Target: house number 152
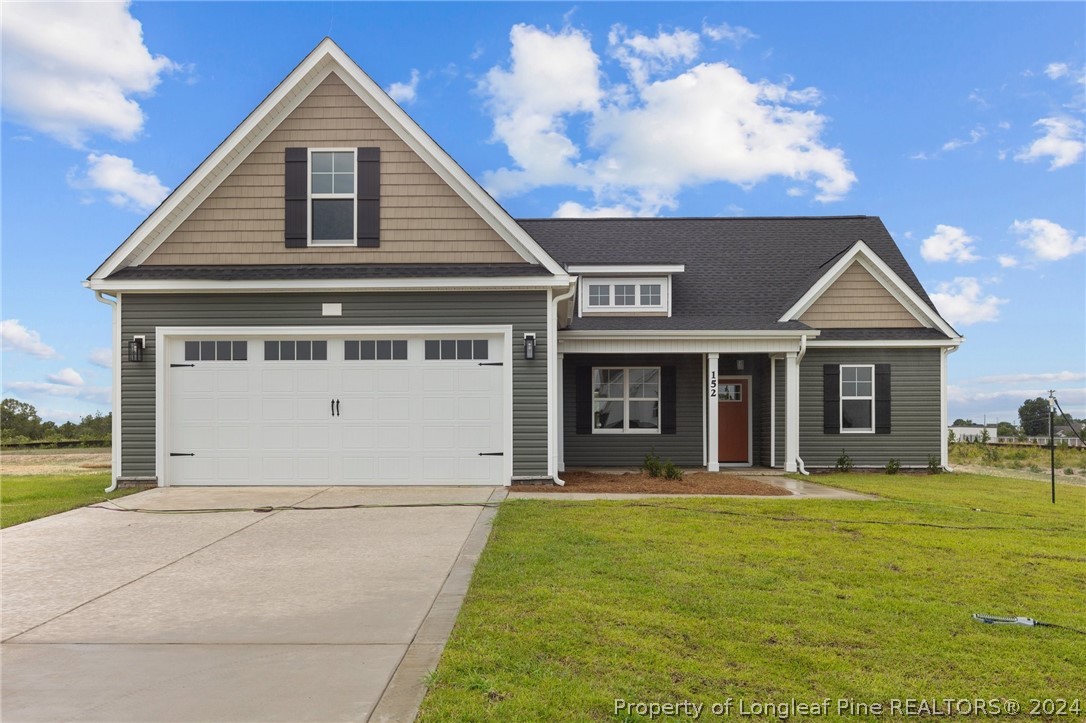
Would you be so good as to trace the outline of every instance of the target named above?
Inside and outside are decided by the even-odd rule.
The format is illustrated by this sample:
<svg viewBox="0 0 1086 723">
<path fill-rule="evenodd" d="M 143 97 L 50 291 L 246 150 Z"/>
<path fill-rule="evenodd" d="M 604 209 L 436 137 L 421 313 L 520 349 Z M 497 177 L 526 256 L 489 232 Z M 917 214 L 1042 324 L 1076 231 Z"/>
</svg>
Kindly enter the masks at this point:
<svg viewBox="0 0 1086 723">
<path fill-rule="evenodd" d="M 711 399 L 717 397 L 717 388 L 718 384 L 717 379 L 717 372 L 713 369 L 710 373 L 709 388 L 710 392 L 709 395 Z"/>
</svg>

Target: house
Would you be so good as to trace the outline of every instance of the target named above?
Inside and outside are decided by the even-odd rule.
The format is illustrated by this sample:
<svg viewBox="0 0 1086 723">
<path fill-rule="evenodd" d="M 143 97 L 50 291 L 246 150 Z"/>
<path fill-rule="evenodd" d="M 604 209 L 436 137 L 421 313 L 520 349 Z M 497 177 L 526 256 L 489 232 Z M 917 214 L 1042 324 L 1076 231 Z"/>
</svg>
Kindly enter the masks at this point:
<svg viewBox="0 0 1086 723">
<path fill-rule="evenodd" d="M 566 466 L 636 466 L 650 450 L 685 467 L 768 466 L 790 471 L 832 466 L 843 449 L 860 465 L 884 465 L 891 456 L 906 466 L 925 466 L 932 455 L 946 463 L 946 364 L 962 338 L 942 319 L 878 217 L 514 220 L 330 39 L 325 39 L 92 274 L 85 284 L 113 309 L 115 482 L 167 485 L 323 484 L 506 484 L 524 478 L 557 480 Z"/>
<path fill-rule="evenodd" d="M 987 441 L 995 442 L 998 437 L 997 433 L 998 429 L 997 425 L 990 425 L 986 426 L 976 425 L 970 426 L 948 426 L 948 432 L 953 434 L 953 440 L 957 442 L 978 442 L 985 441 L 985 432 L 987 432 Z"/>
</svg>

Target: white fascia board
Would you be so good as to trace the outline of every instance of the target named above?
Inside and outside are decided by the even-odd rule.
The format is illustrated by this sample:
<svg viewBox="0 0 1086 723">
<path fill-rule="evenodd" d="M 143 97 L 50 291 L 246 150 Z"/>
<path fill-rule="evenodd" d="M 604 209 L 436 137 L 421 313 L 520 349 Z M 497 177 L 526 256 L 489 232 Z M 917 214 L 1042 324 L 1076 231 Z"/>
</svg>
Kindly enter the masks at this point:
<svg viewBox="0 0 1086 723">
<path fill-rule="evenodd" d="M 703 339 L 716 341 L 721 339 L 772 338 L 787 338 L 791 339 L 803 337 L 814 338 L 821 333 L 817 330 L 754 330 L 732 331 L 710 330 L 569 330 L 559 332 L 559 338 L 572 338 L 584 340 L 600 339 Z"/>
<path fill-rule="evenodd" d="M 512 334 L 511 325 L 494 324 L 452 325 L 386 325 L 382 326 L 348 325 L 339 326 L 322 324 L 318 325 L 262 326 L 163 326 L 156 329 L 157 333 L 163 336 L 188 336 L 195 335 L 218 336 L 307 336 L 353 335 L 368 336 L 393 333 L 410 336 L 441 335 L 481 335 Z"/>
<path fill-rule="evenodd" d="M 812 340 L 808 342 L 808 347 L 813 348 L 957 348 L 965 338 L 963 336 L 951 339 L 939 340 Z"/>
<path fill-rule="evenodd" d="M 576 264 L 568 266 L 566 270 L 571 274 L 608 275 L 634 275 L 683 273 L 685 269 L 685 264 L 657 265 L 638 265 L 634 264 L 626 265 L 590 265 Z"/>
<path fill-rule="evenodd" d="M 146 259 L 219 183 L 207 180 L 218 169 L 218 178 L 225 178 L 278 126 L 277 120 L 288 115 L 309 95 L 309 91 L 334 72 L 421 157 L 527 262 L 541 264 L 554 275 L 565 275 L 560 266 L 431 138 L 330 38 L 325 38 L 197 168 L 91 275 L 90 280 L 104 279 L 131 258 L 135 264 Z M 331 60 L 325 72 L 317 72 L 303 88 L 302 81 L 327 60 Z M 160 231 L 155 241 L 141 251 L 141 244 L 156 230 Z M 274 119 L 269 118 L 280 104 L 288 101 Z M 178 213 L 178 207 L 187 201 L 187 210 Z M 242 146 L 248 135 L 259 129 L 256 133 Z"/>
<path fill-rule="evenodd" d="M 959 334 L 943 320 L 941 316 L 912 290 L 864 241 L 858 240 L 778 321 L 783 322 L 796 320 L 814 304 L 821 296 L 845 271 L 855 261 L 859 261 L 863 267 L 877 279 L 892 296 L 897 300 L 921 323 L 928 328 L 937 328 L 951 338 L 960 338 Z"/>
<path fill-rule="evenodd" d="M 237 280 L 231 281 L 205 280 L 91 280 L 84 282 L 84 286 L 96 291 L 136 291 L 150 293 L 203 292 L 293 292 L 320 291 L 389 291 L 432 290 L 436 291 L 479 290 L 567 288 L 570 283 L 568 277 L 553 278 L 549 277 L 524 278 L 520 277 L 467 277 L 461 278 L 373 279 L 353 279 Z"/>
</svg>

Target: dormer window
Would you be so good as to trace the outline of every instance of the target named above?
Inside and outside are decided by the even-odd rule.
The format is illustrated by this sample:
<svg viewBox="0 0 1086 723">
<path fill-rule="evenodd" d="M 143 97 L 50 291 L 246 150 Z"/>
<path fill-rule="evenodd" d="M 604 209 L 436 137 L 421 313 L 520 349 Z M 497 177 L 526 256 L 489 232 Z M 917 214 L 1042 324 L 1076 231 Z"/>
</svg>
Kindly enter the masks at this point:
<svg viewBox="0 0 1086 723">
<path fill-rule="evenodd" d="M 582 299 L 581 310 L 582 314 L 631 312 L 668 313 L 669 278 L 593 278 L 589 277 L 582 280 Z"/>
</svg>

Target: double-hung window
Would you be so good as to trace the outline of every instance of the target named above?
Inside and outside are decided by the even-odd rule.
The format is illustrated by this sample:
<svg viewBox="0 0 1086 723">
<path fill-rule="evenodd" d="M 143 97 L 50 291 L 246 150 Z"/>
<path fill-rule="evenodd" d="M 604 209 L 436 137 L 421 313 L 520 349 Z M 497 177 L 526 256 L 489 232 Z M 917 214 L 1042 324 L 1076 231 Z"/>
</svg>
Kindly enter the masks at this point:
<svg viewBox="0 0 1086 723">
<path fill-rule="evenodd" d="M 842 433 L 873 433 L 875 429 L 875 420 L 874 365 L 840 365 L 840 429 Z"/>
<path fill-rule="evenodd" d="M 627 367 L 623 368 L 592 368 L 593 433 L 660 433 L 660 367 Z"/>
<path fill-rule="evenodd" d="M 309 149 L 309 200 L 310 244 L 314 246 L 331 245 L 356 245 L 356 149 L 343 149 Z"/>
</svg>

